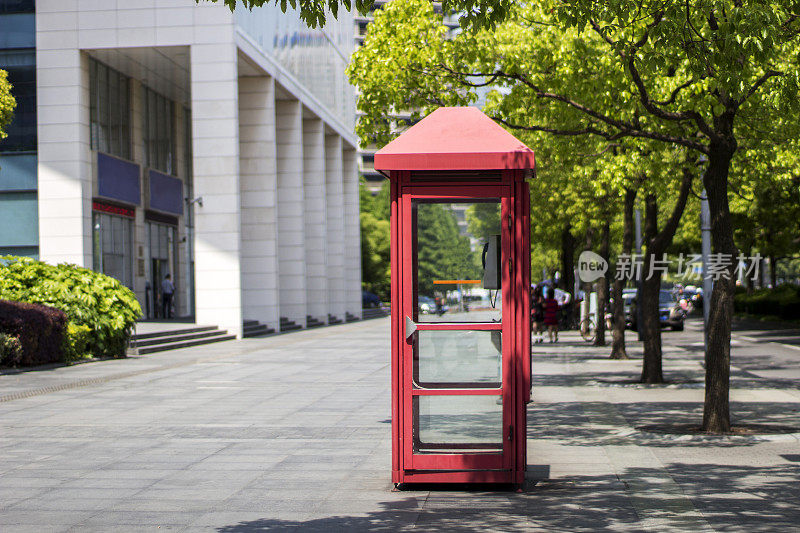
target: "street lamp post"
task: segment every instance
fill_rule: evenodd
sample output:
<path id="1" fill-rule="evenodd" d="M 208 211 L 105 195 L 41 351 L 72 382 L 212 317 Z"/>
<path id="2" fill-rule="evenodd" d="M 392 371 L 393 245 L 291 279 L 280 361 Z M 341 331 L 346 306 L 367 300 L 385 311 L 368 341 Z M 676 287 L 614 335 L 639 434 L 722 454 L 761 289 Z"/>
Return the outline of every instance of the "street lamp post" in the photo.
<path id="1" fill-rule="evenodd" d="M 634 269 L 637 274 L 636 284 L 637 288 L 636 299 L 636 309 L 637 337 L 640 342 L 642 339 L 642 311 L 641 302 L 642 280 L 642 274 L 641 270 Z M 635 211 L 634 224 L 636 253 L 641 261 L 642 249 L 641 210 L 637 208 Z"/>
<path id="2" fill-rule="evenodd" d="M 704 345 L 707 349 L 708 337 L 708 329 L 711 295 L 713 288 L 712 281 L 708 268 L 711 252 L 711 226 L 709 205 L 706 192 L 704 188 L 701 198 L 701 229 L 702 243 L 701 247 L 702 257 L 703 295 L 704 336 Z"/>

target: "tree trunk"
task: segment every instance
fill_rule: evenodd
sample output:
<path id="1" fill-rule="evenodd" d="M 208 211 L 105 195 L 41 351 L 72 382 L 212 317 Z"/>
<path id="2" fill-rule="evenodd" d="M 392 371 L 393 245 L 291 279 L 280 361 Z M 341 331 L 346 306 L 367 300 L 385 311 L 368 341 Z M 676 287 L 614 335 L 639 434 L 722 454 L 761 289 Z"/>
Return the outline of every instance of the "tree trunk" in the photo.
<path id="1" fill-rule="evenodd" d="M 582 311 L 578 318 L 578 322 L 582 321 L 585 316 L 589 316 L 590 302 L 590 298 L 591 294 L 594 290 L 594 284 L 592 283 L 585 282 L 581 280 L 580 287 L 584 294 L 584 297 L 582 305 Z M 588 251 L 592 251 L 595 231 L 593 227 L 589 226 L 586 230 L 585 237 L 585 242 L 583 250 Z M 586 333 L 586 331 L 582 331 L 581 333 Z"/>
<path id="2" fill-rule="evenodd" d="M 663 383 L 661 333 L 658 305 L 662 271 L 658 268 L 651 268 L 651 264 L 657 267 L 652 261 L 662 260 L 665 251 L 671 244 L 686 205 L 693 176 L 693 161 L 683 168 L 683 175 L 678 199 L 669 218 L 661 231 L 657 231 L 658 217 L 656 195 L 650 195 L 646 198 L 645 221 L 645 234 L 647 246 L 642 275 L 644 279 L 638 304 L 642 306 L 642 324 L 640 324 L 644 349 L 643 366 L 641 381 L 645 383 Z"/>
<path id="3" fill-rule="evenodd" d="M 730 411 L 729 400 L 730 378 L 730 353 L 731 323 L 734 307 L 734 261 L 731 260 L 726 276 L 721 276 L 715 281 L 711 297 L 707 301 L 710 307 L 705 358 L 706 373 L 703 430 L 710 433 L 726 433 L 730 431 Z M 735 143 L 718 141 L 710 143 L 709 162 L 704 177 L 711 218 L 711 234 L 714 253 L 729 254 L 734 260 L 737 255 L 737 249 L 734 242 L 727 192 L 730 163 L 736 148 Z"/>
<path id="4" fill-rule="evenodd" d="M 567 292 L 572 293 L 574 289 L 574 273 L 575 239 L 571 232 L 572 228 L 569 222 L 563 228 L 561 237 L 562 247 L 561 261 L 562 267 L 562 274 L 561 278 L 563 285 L 562 289 Z"/>
<path id="5" fill-rule="evenodd" d="M 612 334 L 612 347 L 610 359 L 629 359 L 626 351 L 625 338 L 626 322 L 625 318 L 624 301 L 622 297 L 625 280 L 620 276 L 617 280 L 615 276 L 613 287 L 613 312 L 614 320 Z M 622 253 L 630 256 L 633 246 L 633 213 L 636 194 L 636 190 L 626 188 L 625 193 L 623 213 L 623 234 Z"/>
<path id="6" fill-rule="evenodd" d="M 598 279 L 598 285 L 597 294 L 598 305 L 596 321 L 596 335 L 594 343 L 595 346 L 606 346 L 606 330 L 605 315 L 608 303 L 609 286 L 608 279 L 608 271 L 604 276 Z M 600 256 L 605 260 L 607 265 L 609 263 L 610 247 L 610 223 L 606 218 L 602 228 L 601 235 Z"/>
<path id="7" fill-rule="evenodd" d="M 566 322 L 569 327 L 573 327 L 575 308 L 575 295 L 573 294 L 575 281 L 575 268 L 574 264 L 575 260 L 575 251 L 576 241 L 571 232 L 571 225 L 568 221 L 562 230 L 561 238 L 562 250 L 561 256 L 563 289 L 573 295 L 566 310 Z"/>
<path id="8" fill-rule="evenodd" d="M 644 236 L 647 244 L 642 273 L 643 280 L 637 304 L 641 306 L 641 323 L 637 324 L 642 337 L 644 351 L 641 383 L 663 383 L 661 333 L 658 308 L 661 277 L 651 266 L 653 261 L 660 258 L 660 251 L 656 245 L 655 241 L 657 230 L 658 205 L 655 194 L 649 194 L 645 201 L 645 213 Z"/>
<path id="9" fill-rule="evenodd" d="M 777 287 L 777 262 L 776 258 L 773 254 L 769 256 L 770 272 L 770 282 L 773 289 Z"/>

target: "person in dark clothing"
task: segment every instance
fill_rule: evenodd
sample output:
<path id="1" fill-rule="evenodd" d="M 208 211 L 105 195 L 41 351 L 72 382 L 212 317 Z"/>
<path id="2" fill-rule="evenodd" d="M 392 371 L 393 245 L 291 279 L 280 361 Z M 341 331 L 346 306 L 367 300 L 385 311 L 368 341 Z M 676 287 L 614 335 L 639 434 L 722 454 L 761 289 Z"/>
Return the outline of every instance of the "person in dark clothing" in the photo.
<path id="1" fill-rule="evenodd" d="M 547 292 L 547 299 L 546 297 L 543 304 L 544 316 L 544 323 L 547 328 L 549 340 L 551 343 L 558 342 L 558 335 L 559 307 L 558 302 L 554 297 L 554 290 L 552 287 L 548 287 Z"/>
<path id="2" fill-rule="evenodd" d="M 534 333 L 534 342 L 539 343 L 543 342 L 544 324 L 544 300 L 541 286 L 537 285 L 533 291 L 531 303 L 533 329 Z"/>
<path id="3" fill-rule="evenodd" d="M 170 274 L 166 274 L 165 278 L 162 282 L 162 318 L 172 318 L 172 303 L 174 292 L 174 286 L 171 280 Z"/>

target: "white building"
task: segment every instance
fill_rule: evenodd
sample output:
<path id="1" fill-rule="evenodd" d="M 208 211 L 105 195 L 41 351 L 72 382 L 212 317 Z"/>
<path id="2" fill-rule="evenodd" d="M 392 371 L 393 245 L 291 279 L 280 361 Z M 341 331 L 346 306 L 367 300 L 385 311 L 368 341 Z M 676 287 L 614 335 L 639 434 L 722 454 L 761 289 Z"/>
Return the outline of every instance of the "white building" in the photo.
<path id="1" fill-rule="evenodd" d="M 193 0 L 39 0 L 35 2 L 38 189 L 38 257 L 49 262 L 69 262 L 110 273 L 131 287 L 150 316 L 157 314 L 160 283 L 169 272 L 176 284 L 175 306 L 179 315 L 194 315 L 197 323 L 214 324 L 241 335 L 243 320 L 256 320 L 277 330 L 281 322 L 303 326 L 357 319 L 361 311 L 357 144 L 353 133 L 354 97 L 343 72 L 353 44 L 353 19 L 344 11 L 323 30 L 308 30 L 296 15 L 270 5 L 251 12 Z"/>

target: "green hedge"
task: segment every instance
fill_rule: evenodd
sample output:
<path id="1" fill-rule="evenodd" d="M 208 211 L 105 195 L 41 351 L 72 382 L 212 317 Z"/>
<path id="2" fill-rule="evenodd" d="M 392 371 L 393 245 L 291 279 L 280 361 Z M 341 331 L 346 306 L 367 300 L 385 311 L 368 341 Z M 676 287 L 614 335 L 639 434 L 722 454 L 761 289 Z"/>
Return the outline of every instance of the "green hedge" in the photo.
<path id="1" fill-rule="evenodd" d="M 8 256 L 0 258 L 0 299 L 42 304 L 58 308 L 65 312 L 69 320 L 65 350 L 67 360 L 82 356 L 86 353 L 99 357 L 123 357 L 136 320 L 141 314 L 141 309 L 132 291 L 112 277 L 70 264 L 53 265 L 23 257 Z"/>
<path id="2" fill-rule="evenodd" d="M 795 320 L 800 319 L 800 286 L 785 284 L 773 289 L 759 289 L 749 295 L 742 290 L 737 292 L 734 302 L 736 312 L 758 315 L 775 316 L 787 320 Z"/>

